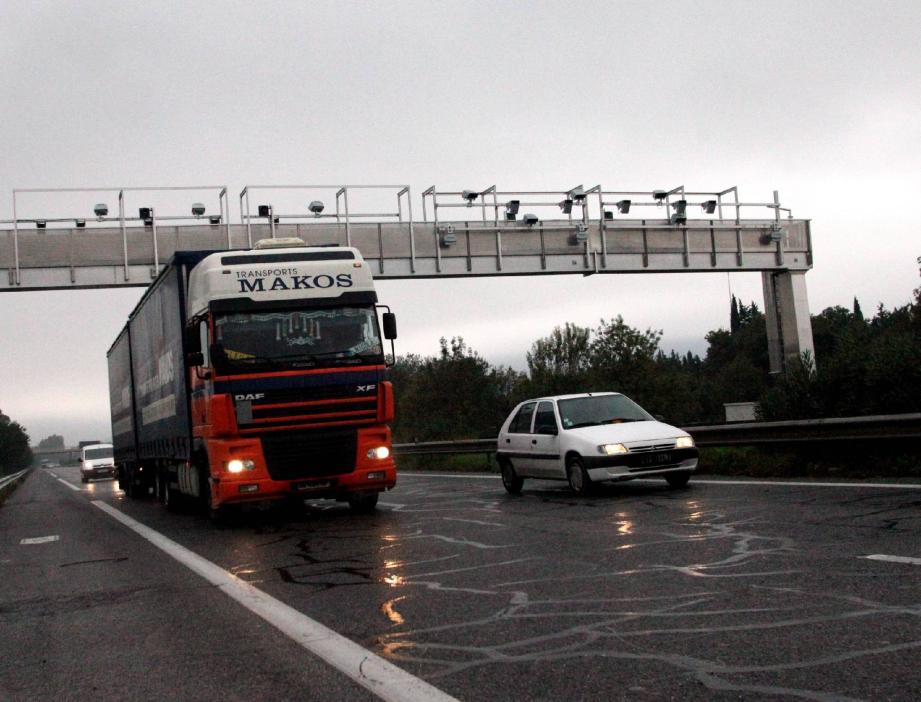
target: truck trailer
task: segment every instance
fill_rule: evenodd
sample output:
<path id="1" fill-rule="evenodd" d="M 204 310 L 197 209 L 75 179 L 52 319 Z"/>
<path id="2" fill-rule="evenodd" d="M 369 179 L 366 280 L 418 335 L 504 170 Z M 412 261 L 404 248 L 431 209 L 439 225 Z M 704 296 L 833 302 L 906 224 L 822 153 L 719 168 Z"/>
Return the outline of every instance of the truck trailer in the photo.
<path id="1" fill-rule="evenodd" d="M 176 252 L 142 297 L 107 353 L 114 454 L 120 486 L 131 499 L 154 495 L 171 509 L 186 500 L 199 500 L 217 518 L 234 505 L 291 498 L 329 498 L 345 501 L 356 511 L 373 510 L 379 494 L 397 483 L 390 428 L 394 410 L 393 389 L 387 378 L 382 336 L 391 341 L 396 338 L 396 319 L 387 306 L 379 305 L 370 269 L 357 249 L 349 247 L 308 247 L 298 239 L 268 239 L 249 250 Z"/>

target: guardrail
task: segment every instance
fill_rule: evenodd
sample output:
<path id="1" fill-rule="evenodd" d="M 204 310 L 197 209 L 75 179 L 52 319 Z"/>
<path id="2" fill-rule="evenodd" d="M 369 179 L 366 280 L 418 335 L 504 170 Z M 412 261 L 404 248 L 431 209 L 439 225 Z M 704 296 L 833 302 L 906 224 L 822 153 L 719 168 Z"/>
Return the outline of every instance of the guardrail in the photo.
<path id="1" fill-rule="evenodd" d="M 28 468 L 11 475 L 0 478 L 0 493 L 8 485 L 14 482 L 25 474 L 31 469 Z"/>
<path id="2" fill-rule="evenodd" d="M 699 447 L 719 447 L 757 445 L 799 444 L 816 442 L 891 439 L 921 439 L 921 413 L 907 414 L 765 422 L 758 422 L 694 426 L 684 427 L 694 438 Z M 421 455 L 487 453 L 494 452 L 497 447 L 496 438 L 395 444 L 393 448 L 396 455 Z"/>

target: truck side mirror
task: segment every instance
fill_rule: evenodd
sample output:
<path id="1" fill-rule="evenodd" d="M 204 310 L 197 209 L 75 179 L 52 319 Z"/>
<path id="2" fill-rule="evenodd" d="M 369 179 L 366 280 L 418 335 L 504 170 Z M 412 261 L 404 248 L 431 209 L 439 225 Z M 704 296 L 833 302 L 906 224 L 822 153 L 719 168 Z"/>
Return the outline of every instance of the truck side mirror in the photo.
<path id="1" fill-rule="evenodd" d="M 185 327 L 185 341 L 187 357 L 198 352 L 200 356 L 202 351 L 199 327 L 196 322 Z M 190 358 L 190 365 L 201 365 L 201 363 L 192 363 Z"/>
<path id="2" fill-rule="evenodd" d="M 393 340 L 397 338 L 397 327 L 395 314 L 391 312 L 385 312 L 383 315 L 383 330 L 385 339 L 389 340 Z"/>
<path id="3" fill-rule="evenodd" d="M 204 354 L 200 351 L 192 351 L 187 353 L 186 357 L 188 366 L 197 367 L 204 365 Z"/>

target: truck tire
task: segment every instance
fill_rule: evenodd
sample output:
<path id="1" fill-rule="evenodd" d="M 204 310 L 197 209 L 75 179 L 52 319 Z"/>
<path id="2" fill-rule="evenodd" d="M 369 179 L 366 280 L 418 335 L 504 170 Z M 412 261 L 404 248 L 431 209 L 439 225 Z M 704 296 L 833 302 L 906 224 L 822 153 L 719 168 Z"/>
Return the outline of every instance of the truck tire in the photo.
<path id="1" fill-rule="evenodd" d="M 352 511 L 356 513 L 369 513 L 375 510 L 378 500 L 379 492 L 365 492 L 363 493 L 355 493 L 348 496 L 349 505 Z"/>

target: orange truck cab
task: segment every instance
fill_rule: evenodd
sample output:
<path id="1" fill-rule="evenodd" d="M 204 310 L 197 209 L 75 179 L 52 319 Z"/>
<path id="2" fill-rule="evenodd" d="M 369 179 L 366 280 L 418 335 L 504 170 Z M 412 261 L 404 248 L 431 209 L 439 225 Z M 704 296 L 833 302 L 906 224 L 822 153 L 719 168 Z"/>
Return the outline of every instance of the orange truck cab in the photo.
<path id="1" fill-rule="evenodd" d="M 108 353 L 115 460 L 121 485 L 130 498 L 153 494 L 169 506 L 194 498 L 205 503 L 215 515 L 235 504 L 291 498 L 330 498 L 347 501 L 357 512 L 375 508 L 379 493 L 395 486 L 396 476 L 389 425 L 393 418 L 393 390 L 386 376 L 383 340 L 396 338 L 396 320 L 387 307 L 378 305 L 371 272 L 358 250 L 350 247 L 307 247 L 298 239 L 271 239 L 258 242 L 252 251 L 177 252 L 141 300 Z"/>

